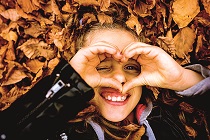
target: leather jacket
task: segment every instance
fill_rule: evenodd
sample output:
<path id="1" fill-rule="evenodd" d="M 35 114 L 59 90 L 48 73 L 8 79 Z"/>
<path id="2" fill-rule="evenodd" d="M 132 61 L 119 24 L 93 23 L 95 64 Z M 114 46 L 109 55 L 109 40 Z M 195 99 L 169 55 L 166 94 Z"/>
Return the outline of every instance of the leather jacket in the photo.
<path id="1" fill-rule="evenodd" d="M 35 140 L 47 139 L 49 135 L 53 134 L 65 125 L 68 120 L 74 118 L 78 112 L 88 106 L 87 102 L 91 99 L 94 95 L 93 89 L 84 82 L 81 78 L 68 63 L 63 59 L 56 67 L 51 75 L 44 78 L 39 82 L 28 92 L 15 101 L 9 108 L 1 112 L 0 113 L 0 133 L 1 139 L 12 140 L 23 140 L 25 139 L 30 140 L 34 139 Z"/>

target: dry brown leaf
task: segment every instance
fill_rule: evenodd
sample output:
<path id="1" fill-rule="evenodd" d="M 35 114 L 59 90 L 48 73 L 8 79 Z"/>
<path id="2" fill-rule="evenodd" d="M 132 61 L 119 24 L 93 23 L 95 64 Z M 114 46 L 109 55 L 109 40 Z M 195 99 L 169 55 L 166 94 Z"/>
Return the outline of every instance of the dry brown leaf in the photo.
<path id="1" fill-rule="evenodd" d="M 141 33 L 142 29 L 142 27 L 139 21 L 138 22 L 138 18 L 132 14 L 128 20 L 126 22 L 127 26 L 134 30 L 135 30 L 138 35 Z"/>
<path id="2" fill-rule="evenodd" d="M 44 64 L 44 62 L 40 62 L 39 60 L 35 59 L 31 60 L 29 60 L 25 63 L 22 65 L 25 66 L 30 72 L 35 73 L 36 73 L 43 68 Z"/>
<path id="3" fill-rule="evenodd" d="M 59 9 L 58 5 L 57 5 L 55 0 L 51 0 L 51 7 L 54 15 L 55 14 L 57 16 L 56 19 L 58 22 L 62 22 L 62 15 Z M 53 21 L 54 21 L 54 20 L 53 19 Z"/>
<path id="4" fill-rule="evenodd" d="M 210 15 L 210 1 L 208 0 L 201 0 L 201 1 L 204 6 L 205 11 Z"/>
<path id="5" fill-rule="evenodd" d="M 18 26 L 17 22 L 10 22 L 8 26 L 4 27 L 6 26 L 2 26 L 1 28 L 1 32 L 0 36 L 9 36 L 7 34 L 12 30 L 17 28 Z M 12 37 L 8 37 L 6 38 L 11 38 Z M 14 37 L 16 35 L 12 36 Z M 13 34 L 15 33 L 11 33 Z M 7 40 L 8 39 L 6 39 L 6 40 Z"/>
<path id="6" fill-rule="evenodd" d="M 17 0 L 17 4 L 21 7 L 21 10 L 22 8 L 25 13 L 32 13 L 32 12 L 37 10 L 40 8 L 36 6 L 32 1 L 33 0 Z"/>
<path id="7" fill-rule="evenodd" d="M 67 0 L 66 3 L 62 8 L 62 11 L 70 13 L 75 13 L 76 11 L 76 7 L 71 5 Z"/>
<path id="8" fill-rule="evenodd" d="M 174 40 L 176 48 L 176 55 L 180 58 L 185 59 L 187 55 L 188 56 L 190 54 L 187 54 L 193 50 L 193 44 L 195 41 L 196 35 L 194 31 L 190 28 L 188 27 L 187 27 L 180 29 L 180 30 L 176 36 L 175 35 Z"/>
<path id="9" fill-rule="evenodd" d="M 48 26 L 49 32 L 45 35 L 47 36 L 46 43 L 49 44 L 53 44 L 55 38 L 56 40 L 58 38 L 58 34 L 56 33 L 61 32 L 62 32 L 62 29 L 64 29 L 59 26 L 53 25 L 49 27 Z"/>
<path id="10" fill-rule="evenodd" d="M 46 33 L 46 28 L 41 27 L 39 23 L 37 22 L 32 22 L 31 21 L 30 26 L 31 27 L 24 29 L 25 34 L 29 35 L 35 38 L 36 38 L 40 35 Z"/>
<path id="11" fill-rule="evenodd" d="M 13 69 L 7 79 L 4 79 L 4 80 L 1 85 L 2 86 L 10 85 L 15 84 L 19 82 L 25 78 L 28 77 L 23 71 L 15 69 Z"/>
<path id="12" fill-rule="evenodd" d="M 56 47 L 57 45 L 57 48 L 61 51 L 63 51 L 63 48 L 66 42 L 65 41 L 64 36 L 64 32 L 65 28 L 63 28 L 60 32 L 56 32 L 53 37 L 52 39 L 54 39 L 53 42 L 55 45 Z"/>
<path id="13" fill-rule="evenodd" d="M 146 4 L 147 3 L 145 3 L 141 1 L 135 0 L 133 12 L 134 12 L 138 15 L 142 17 L 145 17 L 151 15 L 151 11 L 150 10 L 151 6 Z"/>
<path id="14" fill-rule="evenodd" d="M 0 4 L 0 13 L 5 11 L 6 10 L 4 6 Z"/>
<path id="15" fill-rule="evenodd" d="M 48 2 L 44 4 L 43 8 L 42 8 L 46 15 L 48 13 L 53 13 L 52 9 L 53 10 L 52 8 L 51 1 L 46 1 Z"/>
<path id="16" fill-rule="evenodd" d="M 97 20 L 94 14 L 90 13 L 85 13 L 83 16 L 82 21 L 83 25 L 85 23 L 86 24 L 90 23 L 94 21 L 98 21 Z"/>
<path id="17" fill-rule="evenodd" d="M 6 58 L 5 56 L 6 59 L 11 61 L 16 59 L 16 57 L 14 47 L 14 43 L 11 39 L 8 43 L 8 49 L 7 47 Z"/>
<path id="18" fill-rule="evenodd" d="M 53 59 L 51 59 L 48 63 L 48 68 L 53 70 L 55 67 L 60 61 L 61 60 L 57 57 Z"/>
<path id="19" fill-rule="evenodd" d="M 5 45 L 0 47 L 0 69 L 4 68 L 4 66 L 3 61 L 8 47 L 8 44 Z M 1 80 L 2 76 L 0 73 L 0 78 Z"/>
<path id="20" fill-rule="evenodd" d="M 103 13 L 99 13 L 97 16 L 98 19 L 101 24 L 106 23 L 112 23 L 113 21 L 112 17 L 109 16 Z"/>
<path id="21" fill-rule="evenodd" d="M 16 3 L 16 10 L 19 15 L 23 18 L 30 20 L 37 19 L 36 17 L 30 14 L 25 13 L 21 7 Z M 39 20 L 39 19 L 38 18 L 38 20 Z"/>
<path id="22" fill-rule="evenodd" d="M 19 49 L 23 51 L 26 57 L 30 58 L 28 59 L 33 59 L 41 56 L 47 59 L 48 60 L 49 60 L 55 57 L 56 55 L 56 54 L 53 48 L 49 47 L 51 46 L 49 45 L 43 41 L 39 41 L 38 39 L 30 39 L 28 40 L 20 46 L 19 45 L 17 49 Z"/>
<path id="23" fill-rule="evenodd" d="M 205 27 L 210 27 L 210 14 L 209 14 L 205 11 L 201 11 L 198 16 L 197 16 L 194 18 L 195 22 L 199 22 L 200 23 Z"/>
<path id="24" fill-rule="evenodd" d="M 166 35 L 166 37 L 163 37 L 161 36 L 157 38 L 161 40 L 159 41 L 158 42 L 159 46 L 164 50 L 167 52 L 174 58 L 177 56 L 175 56 L 176 54 L 176 49 L 174 41 L 171 30 L 169 30 Z"/>
<path id="25" fill-rule="evenodd" d="M 12 41 L 16 42 L 18 38 L 18 37 L 17 33 L 13 31 L 8 31 L 10 32 L 2 32 L 0 35 L 1 36 L 6 40 L 11 41 Z"/>
<path id="26" fill-rule="evenodd" d="M 1 106 L 0 111 L 1 111 L 9 107 L 11 104 L 12 103 L 19 97 L 24 94 L 32 87 L 28 86 L 30 87 L 22 87 L 20 88 L 16 86 L 14 86 L 14 87 L 5 93 L 3 95 L 0 99 Z"/>
<path id="27" fill-rule="evenodd" d="M 80 5 L 87 6 L 91 5 L 95 6 L 99 6 L 101 4 L 96 0 L 74 0 L 74 2 L 78 3 Z"/>
<path id="28" fill-rule="evenodd" d="M 1 12 L 0 11 L 0 16 L 1 14 L 4 18 L 9 19 L 12 21 L 16 21 L 22 17 L 17 13 L 16 9 L 8 9 L 8 10 Z"/>
<path id="29" fill-rule="evenodd" d="M 35 20 L 39 22 L 42 27 L 45 27 L 46 24 L 50 24 L 49 25 L 53 24 L 53 21 L 49 20 L 49 19 L 44 17 L 39 13 L 38 12 L 38 16 L 33 16 L 35 15 L 25 13 L 17 3 L 16 5 L 16 9 L 18 14 L 22 17 L 29 20 Z"/>
<path id="30" fill-rule="evenodd" d="M 173 11 L 172 15 L 173 19 L 175 22 L 179 27 L 180 28 L 186 27 L 194 18 L 200 11 L 200 9 L 199 5 L 198 0 L 175 0 L 173 3 L 172 7 Z"/>
<path id="31" fill-rule="evenodd" d="M 195 51 L 197 54 L 202 47 L 203 45 L 203 35 L 199 35 L 197 38 L 197 43 Z"/>
<path id="32" fill-rule="evenodd" d="M 108 7 L 110 6 L 110 0 L 99 0 L 100 6 L 100 10 L 103 11 L 108 11 Z"/>

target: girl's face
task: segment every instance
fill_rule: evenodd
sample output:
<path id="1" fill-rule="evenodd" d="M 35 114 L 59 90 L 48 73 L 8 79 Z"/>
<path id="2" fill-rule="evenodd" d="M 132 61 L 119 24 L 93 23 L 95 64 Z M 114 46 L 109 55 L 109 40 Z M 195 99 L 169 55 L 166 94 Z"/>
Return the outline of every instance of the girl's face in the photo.
<path id="1" fill-rule="evenodd" d="M 120 93 L 117 89 L 110 88 L 106 87 L 98 87 L 94 89 L 95 93 L 95 97 L 90 101 L 97 106 L 102 116 L 108 120 L 113 122 L 117 122 L 122 120 L 129 116 L 135 107 L 138 103 L 140 99 L 142 91 L 142 87 L 136 87 L 132 89 L 131 89 L 125 94 Z M 117 80 L 121 83 L 123 84 L 129 80 L 130 80 L 140 74 L 140 66 L 138 62 L 132 59 L 130 59 L 126 62 L 124 63 L 117 61 L 113 58 L 112 57 L 108 57 L 102 61 L 101 62 L 97 67 L 97 69 L 99 73 L 102 77 L 106 77 L 113 78 Z M 114 29 L 110 30 L 101 30 L 93 33 L 89 35 L 86 45 L 90 45 L 96 43 L 96 42 L 105 41 L 110 43 L 119 48 L 121 51 L 132 42 L 137 41 L 137 40 L 132 34 L 127 31 L 117 29 Z"/>

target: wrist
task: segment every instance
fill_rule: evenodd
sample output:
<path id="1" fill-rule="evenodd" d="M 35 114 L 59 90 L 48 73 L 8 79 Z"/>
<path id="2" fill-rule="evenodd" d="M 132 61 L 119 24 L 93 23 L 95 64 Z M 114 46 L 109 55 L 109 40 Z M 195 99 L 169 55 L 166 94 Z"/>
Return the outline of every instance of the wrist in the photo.
<path id="1" fill-rule="evenodd" d="M 181 80 L 180 81 L 176 83 L 176 89 L 174 90 L 178 91 L 182 91 L 187 89 L 195 85 L 204 79 L 204 77 L 200 74 L 194 71 L 188 69 L 184 69 L 183 73 L 181 77 Z"/>

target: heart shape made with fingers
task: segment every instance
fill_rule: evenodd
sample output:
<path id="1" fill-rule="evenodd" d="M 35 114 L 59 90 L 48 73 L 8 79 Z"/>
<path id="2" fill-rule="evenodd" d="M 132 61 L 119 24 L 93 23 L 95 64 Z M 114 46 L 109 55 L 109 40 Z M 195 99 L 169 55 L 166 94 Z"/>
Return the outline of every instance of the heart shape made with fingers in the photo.
<path id="1" fill-rule="evenodd" d="M 144 43 L 138 42 L 138 44 L 132 42 L 122 50 L 121 51 L 118 47 L 106 42 L 100 42 L 94 45 L 100 45 L 98 44 L 108 46 L 107 48 L 109 47 L 114 48 L 116 49 L 116 53 L 112 54 L 106 53 L 99 54 L 99 58 L 101 62 L 105 62 L 103 61 L 107 58 L 113 59 L 118 62 L 122 65 L 126 64 L 130 64 L 127 62 L 130 61 L 129 59 L 135 60 L 140 66 L 140 62 L 138 60 L 140 54 L 141 56 L 141 52 L 136 51 L 136 49 L 138 46 L 145 47 L 152 46 Z M 141 79 L 140 78 L 140 74 L 130 79 L 124 83 L 122 88 L 122 92 L 125 92 L 130 89 L 134 87 L 134 86 L 138 86 L 137 80 Z M 108 64 L 112 66 L 114 63 L 112 64 Z M 111 62 L 113 62 L 112 60 Z M 105 67 L 104 69 L 106 69 Z M 139 84 L 140 86 L 140 83 Z"/>

